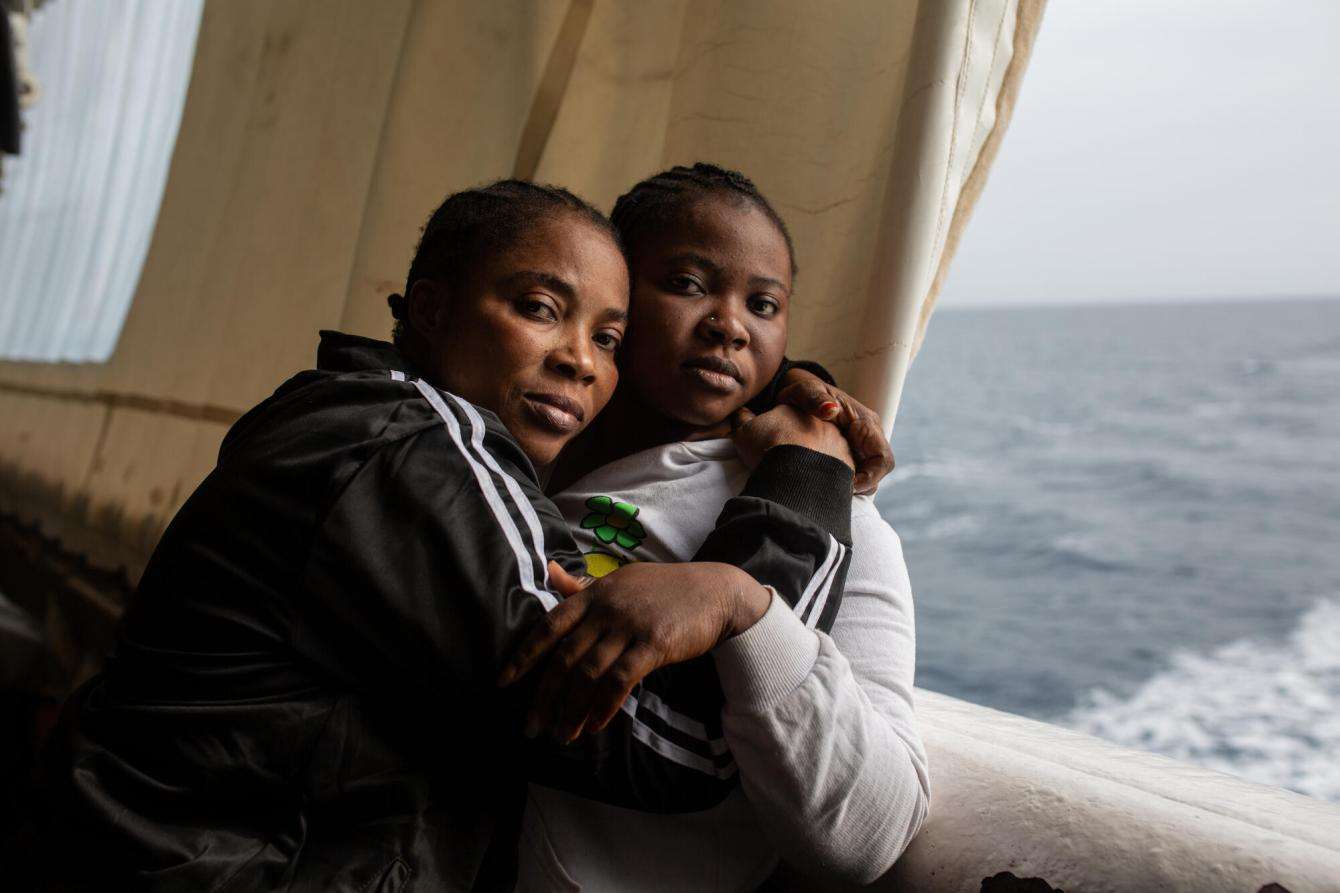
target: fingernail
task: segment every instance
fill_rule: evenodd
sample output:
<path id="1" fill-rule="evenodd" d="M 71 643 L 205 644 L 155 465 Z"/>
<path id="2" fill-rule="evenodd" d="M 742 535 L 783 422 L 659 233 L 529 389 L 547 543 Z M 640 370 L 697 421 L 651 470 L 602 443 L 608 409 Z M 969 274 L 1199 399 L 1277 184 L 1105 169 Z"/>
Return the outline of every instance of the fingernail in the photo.
<path id="1" fill-rule="evenodd" d="M 504 669 L 499 675 L 496 681 L 496 685 L 499 687 L 505 687 L 511 680 L 512 672 L 510 667 Z"/>
<path id="2" fill-rule="evenodd" d="M 833 401 L 826 401 L 819 407 L 820 416 L 825 419 L 830 419 L 836 416 L 840 410 L 839 404 Z"/>
<path id="3" fill-rule="evenodd" d="M 523 735 L 528 739 L 535 739 L 540 731 L 540 724 L 537 717 L 533 714 L 529 714 L 525 722 L 523 729 Z"/>

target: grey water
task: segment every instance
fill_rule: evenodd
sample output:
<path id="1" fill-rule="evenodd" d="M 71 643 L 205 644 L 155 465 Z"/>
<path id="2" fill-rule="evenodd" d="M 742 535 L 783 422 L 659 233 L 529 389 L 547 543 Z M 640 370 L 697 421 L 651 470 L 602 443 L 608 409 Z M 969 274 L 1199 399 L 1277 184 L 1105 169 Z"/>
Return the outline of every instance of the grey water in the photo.
<path id="1" fill-rule="evenodd" d="M 937 312 L 908 380 L 893 442 L 899 466 L 876 498 L 881 511 L 901 535 L 917 602 L 918 686 L 1053 722 L 1340 802 L 1340 300 L 1281 300 L 1261 302 L 950 310 Z"/>

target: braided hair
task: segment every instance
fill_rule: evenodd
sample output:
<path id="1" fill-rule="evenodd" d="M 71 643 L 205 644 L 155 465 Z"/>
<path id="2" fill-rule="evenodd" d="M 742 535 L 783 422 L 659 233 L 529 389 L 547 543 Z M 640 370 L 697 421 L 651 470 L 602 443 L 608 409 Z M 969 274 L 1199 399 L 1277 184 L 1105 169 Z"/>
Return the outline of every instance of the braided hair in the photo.
<path id="1" fill-rule="evenodd" d="M 637 240 L 649 230 L 667 224 L 698 200 L 709 195 L 718 195 L 748 202 L 765 214 L 783 236 L 791 262 L 792 276 L 797 272 L 793 242 L 784 221 L 751 180 L 740 172 L 701 162 L 690 167 L 676 166 L 642 181 L 617 199 L 610 218 L 629 254 Z"/>
<path id="2" fill-rule="evenodd" d="M 392 337 L 397 348 L 405 348 L 408 296 L 419 279 L 440 279 L 454 283 L 462 281 L 487 255 L 510 248 L 538 223 L 561 213 L 571 213 L 605 233 L 621 248 L 621 239 L 608 219 L 589 203 L 563 188 L 506 178 L 485 186 L 465 190 L 449 195 L 433 213 L 425 225 L 407 276 L 403 294 L 392 294 L 387 299 L 395 324 Z"/>

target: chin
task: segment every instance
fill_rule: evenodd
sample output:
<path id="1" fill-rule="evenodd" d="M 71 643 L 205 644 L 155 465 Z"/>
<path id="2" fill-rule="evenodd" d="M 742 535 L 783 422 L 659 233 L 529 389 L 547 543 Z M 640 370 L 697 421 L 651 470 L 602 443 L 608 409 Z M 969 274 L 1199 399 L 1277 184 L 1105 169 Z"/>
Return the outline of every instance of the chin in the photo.
<path id="1" fill-rule="evenodd" d="M 523 451 L 537 470 L 552 464 L 560 452 L 572 438 L 559 436 L 518 420 L 505 420 L 505 425 Z"/>
<path id="2" fill-rule="evenodd" d="M 553 464 L 560 452 L 560 448 L 546 448 L 535 449 L 523 442 L 522 448 L 537 472 L 542 475 L 547 468 Z"/>
<path id="3" fill-rule="evenodd" d="M 668 414 L 679 422 L 701 428 L 712 427 L 725 421 L 739 407 L 730 402 L 709 401 L 711 402 L 697 402 L 677 408 Z"/>

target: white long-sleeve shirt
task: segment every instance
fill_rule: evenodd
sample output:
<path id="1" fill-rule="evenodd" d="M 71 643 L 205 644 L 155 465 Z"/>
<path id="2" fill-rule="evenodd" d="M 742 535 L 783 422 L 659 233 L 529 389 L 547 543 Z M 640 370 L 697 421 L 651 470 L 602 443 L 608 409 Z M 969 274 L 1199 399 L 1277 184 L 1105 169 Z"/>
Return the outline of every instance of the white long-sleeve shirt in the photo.
<path id="1" fill-rule="evenodd" d="M 791 865 L 816 876 L 868 882 L 885 872 L 920 828 L 929 803 L 927 763 L 912 708 L 915 643 L 912 597 L 899 539 L 866 497 L 853 503 L 851 563 L 832 637 L 810 628 L 777 596 L 756 625 L 717 648 L 714 657 L 726 700 L 721 723 L 742 784 L 721 805 L 700 813 L 661 815 L 621 809 L 532 784 L 521 844 L 520 890 L 743 890 L 755 888 L 774 871 L 781 853 Z M 743 488 L 748 473 L 728 439 L 671 444 L 638 453 L 598 469 L 555 497 L 597 576 L 629 561 L 688 561 L 709 533 L 723 504 Z"/>

